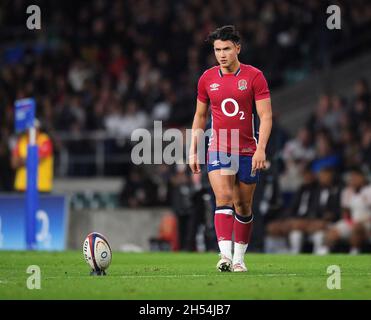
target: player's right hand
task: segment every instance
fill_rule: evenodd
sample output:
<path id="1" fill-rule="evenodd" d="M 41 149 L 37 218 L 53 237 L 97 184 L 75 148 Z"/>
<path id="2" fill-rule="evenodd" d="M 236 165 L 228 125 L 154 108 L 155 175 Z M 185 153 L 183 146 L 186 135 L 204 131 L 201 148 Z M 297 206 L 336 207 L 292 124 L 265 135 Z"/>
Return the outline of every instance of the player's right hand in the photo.
<path id="1" fill-rule="evenodd" d="M 189 165 L 191 170 L 193 174 L 197 174 L 201 172 L 200 166 L 197 155 L 195 154 L 193 154 L 189 156 Z"/>

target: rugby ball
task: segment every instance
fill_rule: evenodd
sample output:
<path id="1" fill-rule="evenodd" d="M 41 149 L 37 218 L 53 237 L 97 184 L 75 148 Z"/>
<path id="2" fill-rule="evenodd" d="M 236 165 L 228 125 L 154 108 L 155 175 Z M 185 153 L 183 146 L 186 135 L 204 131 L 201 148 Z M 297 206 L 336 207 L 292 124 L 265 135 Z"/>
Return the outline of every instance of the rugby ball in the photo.
<path id="1" fill-rule="evenodd" d="M 102 271 L 105 275 L 104 271 L 108 268 L 111 263 L 112 257 L 112 252 L 109 244 L 106 238 L 101 234 L 96 232 L 92 232 L 85 238 L 83 246 L 83 254 L 86 261 L 91 268 L 93 272 L 100 274 Z"/>

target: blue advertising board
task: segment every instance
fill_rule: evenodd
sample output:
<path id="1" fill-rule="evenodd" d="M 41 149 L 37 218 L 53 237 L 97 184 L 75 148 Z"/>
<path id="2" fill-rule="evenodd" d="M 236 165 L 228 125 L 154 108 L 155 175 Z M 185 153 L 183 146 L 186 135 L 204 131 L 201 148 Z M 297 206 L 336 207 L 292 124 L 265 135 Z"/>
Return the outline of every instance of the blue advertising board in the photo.
<path id="1" fill-rule="evenodd" d="M 36 214 L 36 250 L 53 250 L 60 251 L 66 249 L 68 218 L 68 204 L 66 196 L 56 195 L 43 195 L 39 197 L 39 207 Z M 25 216 L 26 200 L 24 195 L 0 195 L 0 250 L 26 250 L 26 221 Z"/>
<path id="2" fill-rule="evenodd" d="M 15 130 L 17 133 L 22 132 L 28 129 L 34 125 L 35 115 L 36 104 L 35 99 L 31 98 L 24 98 L 26 99 L 16 100 L 15 103 Z"/>

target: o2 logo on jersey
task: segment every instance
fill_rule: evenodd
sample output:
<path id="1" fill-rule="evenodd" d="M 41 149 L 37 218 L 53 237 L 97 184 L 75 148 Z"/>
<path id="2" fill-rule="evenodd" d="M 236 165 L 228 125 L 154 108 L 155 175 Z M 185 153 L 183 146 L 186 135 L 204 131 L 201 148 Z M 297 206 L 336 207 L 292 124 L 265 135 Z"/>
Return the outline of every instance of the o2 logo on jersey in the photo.
<path id="1" fill-rule="evenodd" d="M 239 111 L 239 106 L 237 101 L 232 98 L 227 98 L 222 101 L 221 106 L 222 111 L 226 116 L 231 117 L 236 116 L 238 113 L 240 116 L 240 120 L 244 120 L 245 118 L 244 113 L 243 111 Z M 231 102 L 234 106 L 234 111 L 232 112 L 231 113 L 226 110 L 226 104 L 227 102 Z"/>
<path id="2" fill-rule="evenodd" d="M 238 81 L 238 89 L 242 91 L 245 90 L 247 90 L 247 81 L 244 79 L 242 79 Z"/>

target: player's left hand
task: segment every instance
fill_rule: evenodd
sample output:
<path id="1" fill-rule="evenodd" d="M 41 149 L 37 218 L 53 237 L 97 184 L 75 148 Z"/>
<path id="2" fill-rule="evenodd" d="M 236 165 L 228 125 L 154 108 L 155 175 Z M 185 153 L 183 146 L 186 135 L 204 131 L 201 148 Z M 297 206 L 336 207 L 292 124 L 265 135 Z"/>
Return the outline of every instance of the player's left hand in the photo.
<path id="1" fill-rule="evenodd" d="M 265 151 L 261 149 L 257 149 L 252 158 L 252 170 L 255 171 L 261 169 L 265 169 L 266 167 L 266 156 Z"/>

